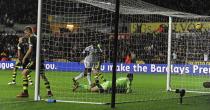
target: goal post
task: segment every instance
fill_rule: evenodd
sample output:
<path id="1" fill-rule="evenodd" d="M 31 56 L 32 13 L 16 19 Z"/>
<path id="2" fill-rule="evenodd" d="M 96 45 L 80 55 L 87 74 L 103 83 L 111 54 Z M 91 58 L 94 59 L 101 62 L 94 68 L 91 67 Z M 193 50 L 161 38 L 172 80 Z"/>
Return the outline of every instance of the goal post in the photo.
<path id="1" fill-rule="evenodd" d="M 183 88 L 181 89 L 186 89 L 187 92 L 204 93 L 210 93 L 209 89 L 204 88 L 203 86 L 203 82 L 208 81 L 209 77 L 209 63 L 208 65 L 209 59 L 209 55 L 208 57 L 209 51 L 209 27 L 208 25 L 209 21 L 209 17 L 203 16 L 191 17 L 187 16 L 182 18 L 173 17 L 172 29 L 174 29 L 172 32 L 171 36 L 171 56 L 171 60 L 170 58 L 171 64 L 171 69 L 169 69 L 171 77 L 168 77 L 167 80 L 171 80 L 167 82 L 167 90 L 173 90 Z M 181 32 L 177 32 L 174 27 L 180 24 L 180 22 L 185 29 Z"/>
<path id="2" fill-rule="evenodd" d="M 41 40 L 40 37 L 41 39 L 41 16 L 42 4 L 42 0 L 38 0 L 38 9 L 37 24 L 37 45 L 36 60 L 37 64 L 36 62 L 35 78 L 35 86 L 34 99 L 35 101 L 39 101 L 40 99 L 40 73 L 39 75 L 40 71 L 40 57 L 38 57 L 42 54 L 40 54 L 41 46 L 40 48 L 41 42 L 40 44 Z"/>
<path id="3" fill-rule="evenodd" d="M 98 104 L 103 104 L 110 103 L 111 98 L 111 94 L 92 92 L 90 91 L 87 79 L 85 77 L 78 80 L 79 84 L 78 90 L 74 90 L 73 83 L 72 79 L 78 77 L 84 70 L 84 59 L 87 54 L 84 50 L 87 47 L 92 45 L 94 49 L 98 48 L 101 44 L 100 49 L 102 49 L 102 53 L 95 57 L 99 57 L 103 66 L 103 63 L 112 64 L 111 59 L 112 59 L 110 51 L 113 47 L 113 40 L 110 36 L 113 29 L 113 20 L 114 12 L 112 11 L 97 7 L 90 5 L 91 1 L 81 0 L 51 0 L 49 1 L 42 1 L 41 4 L 42 8 L 39 17 L 41 17 L 40 22 L 39 29 L 40 43 L 40 56 L 44 58 L 45 62 L 46 75 L 48 76 L 54 97 L 49 98 L 55 99 L 59 102 L 83 103 Z M 45 97 L 43 88 L 39 82 L 39 72 L 37 71 L 35 95 L 35 100 L 40 100 L 39 96 L 43 99 L 48 98 Z M 110 81 L 111 74 L 109 73 L 108 75 L 104 75 L 105 78 Z M 94 83 L 94 74 L 92 74 L 91 78 Z M 103 75 L 103 72 L 99 72 Z M 86 73 L 82 73 L 85 75 Z"/>
<path id="4" fill-rule="evenodd" d="M 114 32 L 114 56 L 113 63 L 112 78 L 112 91 L 111 104 L 111 108 L 115 108 L 116 98 L 116 77 L 117 75 L 116 76 L 117 71 L 116 73 L 117 65 L 117 61 L 118 45 L 118 37 L 119 33 L 118 35 L 119 29 L 119 20 L 120 14 L 119 16 L 120 12 L 119 14 L 120 6 L 120 0 L 116 0 L 115 13 L 116 13 L 115 16 L 115 22 L 113 23 L 115 23 L 114 27 L 115 25 Z"/>
<path id="5" fill-rule="evenodd" d="M 170 83 L 170 79 L 171 71 L 170 72 L 171 68 L 171 44 L 172 30 L 172 18 L 173 17 L 169 16 L 168 31 L 168 45 L 167 60 L 167 69 L 168 67 L 167 76 L 167 80 L 166 89 L 167 91 L 171 91 Z"/>
<path id="6" fill-rule="evenodd" d="M 168 99 L 177 97 L 174 93 L 166 92 L 181 88 L 191 91 L 210 92 L 202 87 L 201 83 L 207 81 L 209 77 L 208 68 L 208 57 L 205 57 L 205 61 L 201 61 L 202 55 L 208 56 L 208 52 L 210 41 L 208 36 L 210 24 L 208 16 L 202 16 L 194 14 L 176 11 L 161 7 L 139 0 L 121 0 L 119 6 L 119 25 L 115 27 L 115 16 L 117 12 L 115 12 L 116 0 L 39 0 L 38 23 L 38 38 L 37 47 L 39 50 L 37 56 L 37 62 L 43 57 L 46 73 L 49 79 L 53 94 L 51 98 L 61 102 L 100 104 L 111 104 L 119 103 L 145 101 Z M 46 99 L 44 88 L 39 80 L 39 70 L 40 64 L 37 63 L 36 74 L 35 96 L 35 100 Z M 91 88 L 93 83 L 98 80 L 99 77 L 100 82 L 104 87 L 103 92 L 99 91 L 96 92 Z M 94 65 L 99 64 L 99 72 L 94 72 L 97 68 L 88 67 L 86 58 L 88 55 L 96 57 L 91 60 Z M 116 81 L 117 93 L 112 96 L 113 89 L 108 87 L 115 81 Z M 116 67 L 116 80 L 112 76 L 113 66 Z M 121 80 L 127 80 L 126 84 L 121 84 Z M 203 27 L 199 27 L 199 23 L 203 24 Z M 113 31 L 118 28 L 117 34 Z M 113 102 L 109 102 L 113 96 Z M 113 43 L 117 41 L 117 45 Z M 200 75 L 199 71 L 203 71 Z M 198 65 L 201 63 L 205 65 Z M 86 52 L 88 49 L 89 53 Z"/>

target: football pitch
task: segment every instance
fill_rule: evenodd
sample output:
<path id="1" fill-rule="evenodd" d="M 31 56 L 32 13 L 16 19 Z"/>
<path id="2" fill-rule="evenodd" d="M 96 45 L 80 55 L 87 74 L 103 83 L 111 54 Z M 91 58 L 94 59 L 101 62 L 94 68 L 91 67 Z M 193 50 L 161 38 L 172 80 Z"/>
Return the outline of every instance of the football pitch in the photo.
<path id="1" fill-rule="evenodd" d="M 166 74 L 135 74 L 134 79 L 132 83 L 132 89 L 133 89 L 132 93 L 126 94 L 121 93 L 116 95 L 116 102 L 120 104 L 116 104 L 116 110 L 179 110 L 177 109 L 184 110 L 209 110 L 210 106 L 210 96 L 207 94 L 190 93 L 186 93 L 186 95 L 183 100 L 183 104 L 179 104 L 179 94 L 172 92 L 166 92 Z M 22 89 L 22 82 L 20 71 L 17 77 L 17 85 L 9 85 L 7 84 L 11 79 L 12 70 L 0 70 L 0 110 L 51 110 L 96 110 L 109 110 L 111 105 L 107 104 L 103 105 L 89 104 L 65 103 L 66 102 L 48 103 L 44 101 L 36 102 L 33 101 L 34 92 L 34 85 L 29 87 L 30 97 L 22 99 L 16 98 L 16 95 L 20 93 Z M 75 92 L 72 92 L 72 81 L 71 79 L 75 76 L 79 74 L 78 72 L 46 72 L 47 75 L 50 81 L 52 90 L 54 95 L 52 99 L 60 100 L 64 100 L 88 102 L 94 102 L 109 103 L 111 100 L 111 94 L 103 93 L 91 93 L 86 90 L 79 90 Z M 41 95 L 43 99 L 46 99 L 46 91 L 41 79 Z M 105 73 L 104 76 L 107 80 L 111 80 L 111 73 Z M 127 76 L 124 73 L 116 75 L 119 77 L 122 76 Z M 82 79 L 80 83 L 86 83 L 86 79 Z M 34 78 L 34 71 L 31 76 Z M 179 77 L 178 75 L 173 77 Z"/>

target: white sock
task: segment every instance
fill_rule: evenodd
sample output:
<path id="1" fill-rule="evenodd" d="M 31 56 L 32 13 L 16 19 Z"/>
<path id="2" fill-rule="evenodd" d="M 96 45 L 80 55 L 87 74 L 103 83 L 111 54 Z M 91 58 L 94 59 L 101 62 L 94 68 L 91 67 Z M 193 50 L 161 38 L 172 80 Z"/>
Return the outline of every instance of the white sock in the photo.
<path id="1" fill-rule="evenodd" d="M 78 80 L 84 76 L 84 72 L 81 72 L 77 77 L 76 75 L 75 80 Z"/>
<path id="2" fill-rule="evenodd" d="M 91 86 L 92 82 L 91 84 L 91 73 L 87 73 L 87 79 L 90 86 Z"/>

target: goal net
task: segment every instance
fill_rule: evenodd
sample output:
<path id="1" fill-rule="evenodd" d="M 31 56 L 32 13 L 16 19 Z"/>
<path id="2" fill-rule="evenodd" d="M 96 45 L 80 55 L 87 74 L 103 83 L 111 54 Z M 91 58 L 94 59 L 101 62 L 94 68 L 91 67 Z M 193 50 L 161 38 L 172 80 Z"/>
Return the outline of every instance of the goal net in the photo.
<path id="1" fill-rule="evenodd" d="M 204 36 L 201 32 L 192 32 L 197 23 L 205 24 L 207 17 L 188 13 L 179 12 L 150 4 L 142 1 L 130 0 L 121 0 L 120 6 L 120 10 L 117 57 L 117 88 L 116 103 L 138 101 L 157 100 L 178 97 L 173 93 L 167 93 L 166 89 L 170 90 L 180 88 L 192 90 L 207 91 L 200 84 L 208 79 L 208 73 L 198 75 L 199 71 L 203 71 L 207 72 L 206 66 L 195 65 L 194 68 L 199 67 L 203 68 L 196 70 L 195 74 L 191 71 L 188 72 L 188 68 L 201 61 L 203 55 L 208 53 L 208 38 L 207 31 Z M 97 78 L 104 89 L 106 89 L 111 85 L 106 83 L 112 81 L 112 71 L 114 54 L 114 44 L 115 4 L 114 0 L 42 0 L 41 28 L 41 55 L 44 56 L 46 73 L 49 78 L 54 97 L 57 101 L 81 103 L 90 103 L 101 104 L 110 103 L 111 97 L 110 89 L 104 91 L 106 92 L 90 90 Z M 87 60 L 86 57 L 91 54 L 94 57 L 91 64 L 97 65 L 99 61 L 100 69 L 98 73 L 95 67 L 90 71 L 90 69 L 85 69 Z M 94 52 L 87 53 L 84 51 L 87 46 L 93 48 Z M 131 84 L 127 78 L 127 74 L 132 74 L 133 78 Z M 41 98 L 45 98 L 42 86 L 41 87 Z M 120 84 L 122 78 L 126 78 L 126 83 Z M 176 59 L 173 55 L 174 50 L 176 50 Z M 201 30 L 208 30 L 207 26 Z M 187 25 L 190 30 L 185 30 Z M 172 22 L 168 21 L 172 18 Z M 170 67 L 174 69 L 167 69 Z M 175 71 L 176 68 L 180 70 Z M 89 74 L 91 73 L 91 78 Z"/>
<path id="2" fill-rule="evenodd" d="M 172 89 L 181 88 L 185 89 L 190 92 L 206 93 L 210 92 L 208 88 L 203 88 L 203 83 L 209 81 L 209 45 L 210 38 L 209 33 L 209 18 L 196 18 L 192 19 L 191 17 L 181 18 L 173 18 L 172 29 L 173 29 L 172 33 L 171 52 L 171 64 L 173 65 L 171 68 L 171 87 Z M 179 25 L 179 29 L 174 27 L 178 27 Z"/>

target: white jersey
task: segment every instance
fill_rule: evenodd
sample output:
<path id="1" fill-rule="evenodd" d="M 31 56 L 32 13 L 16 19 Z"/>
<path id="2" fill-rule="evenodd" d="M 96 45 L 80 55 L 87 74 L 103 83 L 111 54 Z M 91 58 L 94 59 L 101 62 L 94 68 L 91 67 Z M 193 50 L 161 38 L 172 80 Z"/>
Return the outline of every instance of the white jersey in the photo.
<path id="1" fill-rule="evenodd" d="M 86 62 L 93 63 L 97 60 L 95 59 L 97 50 L 95 49 L 94 49 L 93 45 L 91 45 L 87 47 L 83 50 L 82 54 L 83 53 L 88 53 L 86 52 L 90 53 L 85 57 L 84 62 Z"/>
<path id="2" fill-rule="evenodd" d="M 83 53 L 87 53 L 89 54 L 85 57 L 84 62 L 85 68 L 91 68 L 99 61 L 99 57 L 100 55 L 98 54 L 102 52 L 102 48 L 101 50 L 100 46 L 96 46 L 99 48 L 94 48 L 93 45 L 91 45 L 87 47 L 83 50 L 82 54 Z"/>

